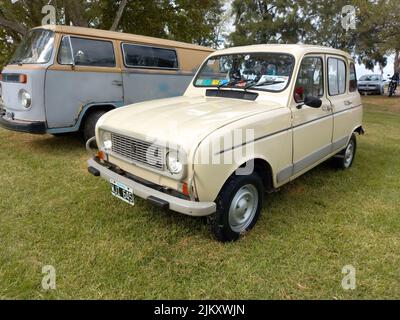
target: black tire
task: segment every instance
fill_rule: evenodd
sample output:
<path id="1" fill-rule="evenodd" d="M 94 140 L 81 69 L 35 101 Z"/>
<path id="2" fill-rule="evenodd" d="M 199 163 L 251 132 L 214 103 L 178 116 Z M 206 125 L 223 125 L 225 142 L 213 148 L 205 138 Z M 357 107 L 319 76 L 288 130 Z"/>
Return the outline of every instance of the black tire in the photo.
<path id="1" fill-rule="evenodd" d="M 83 125 L 83 137 L 86 143 L 89 139 L 95 136 L 95 128 L 98 121 L 107 111 L 101 110 L 97 110 L 99 111 L 94 111 L 89 114 L 86 119 Z"/>
<path id="2" fill-rule="evenodd" d="M 249 231 L 254 227 L 260 215 L 262 207 L 264 192 L 263 182 L 257 173 L 245 176 L 239 176 L 235 175 L 228 179 L 221 191 L 216 201 L 218 211 L 208 218 L 209 225 L 212 233 L 217 240 L 221 242 L 230 242 L 238 240 L 243 234 Z M 244 210 L 243 218 L 249 213 L 248 219 L 241 225 L 236 225 L 232 224 L 232 220 L 237 222 L 239 210 Z M 231 212 L 231 206 L 234 207 L 233 200 L 237 205 Z M 251 199 L 246 198 L 246 191 Z M 251 198 L 253 194 L 255 198 Z M 257 197 L 257 201 L 253 200 Z"/>
<path id="3" fill-rule="evenodd" d="M 335 156 L 335 164 L 337 168 L 344 170 L 349 169 L 352 165 L 354 161 L 356 155 L 357 147 L 357 140 L 356 135 L 357 134 L 353 133 L 350 139 L 348 144 L 345 149 Z M 351 154 L 351 158 L 349 158 L 350 152 Z"/>

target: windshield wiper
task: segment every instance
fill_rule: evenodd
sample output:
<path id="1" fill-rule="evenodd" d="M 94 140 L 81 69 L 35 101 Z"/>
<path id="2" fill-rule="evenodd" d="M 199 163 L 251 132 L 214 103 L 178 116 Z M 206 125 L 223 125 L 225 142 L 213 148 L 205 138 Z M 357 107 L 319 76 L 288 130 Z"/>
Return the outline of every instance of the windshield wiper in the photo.
<path id="1" fill-rule="evenodd" d="M 252 83 L 245 87 L 245 90 L 249 90 L 248 89 L 260 86 L 264 86 L 283 83 L 286 81 L 274 81 L 269 80 L 259 83 Z"/>

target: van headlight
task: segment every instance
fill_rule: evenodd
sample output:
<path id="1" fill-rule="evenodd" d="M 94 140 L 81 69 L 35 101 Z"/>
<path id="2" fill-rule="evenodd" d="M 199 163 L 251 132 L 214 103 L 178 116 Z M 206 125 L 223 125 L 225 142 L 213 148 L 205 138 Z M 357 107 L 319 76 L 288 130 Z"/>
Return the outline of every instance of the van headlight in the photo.
<path id="1" fill-rule="evenodd" d="M 170 151 L 167 155 L 166 163 L 167 165 L 168 170 L 172 173 L 170 174 L 181 174 L 183 170 L 184 166 L 184 165 L 179 156 L 179 153 L 175 151 Z"/>
<path id="2" fill-rule="evenodd" d="M 101 137 L 102 145 L 103 150 L 107 152 L 112 150 L 112 138 L 111 133 L 106 131 L 102 131 Z"/>
<path id="3" fill-rule="evenodd" d="M 30 108 L 31 104 L 32 101 L 31 96 L 28 92 L 22 89 L 19 93 L 20 102 L 23 107 L 27 109 Z"/>

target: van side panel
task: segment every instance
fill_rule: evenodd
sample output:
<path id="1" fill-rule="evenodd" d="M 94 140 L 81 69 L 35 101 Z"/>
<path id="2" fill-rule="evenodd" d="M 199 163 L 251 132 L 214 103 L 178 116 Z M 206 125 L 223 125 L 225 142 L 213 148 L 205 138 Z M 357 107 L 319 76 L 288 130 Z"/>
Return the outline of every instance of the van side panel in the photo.
<path id="1" fill-rule="evenodd" d="M 123 73 L 123 78 L 125 98 L 125 104 L 130 104 L 155 99 L 174 97 L 183 95 L 191 80 L 194 74 L 188 73 L 183 74 L 178 72 L 169 73 L 157 72 L 149 72 L 139 70 L 135 71 L 128 71 Z"/>
<path id="2" fill-rule="evenodd" d="M 70 71 L 62 70 L 55 70 L 51 68 L 47 71 L 45 91 L 45 102 L 48 128 L 56 128 L 73 127 L 77 121 L 83 108 L 88 105 L 97 103 L 102 104 L 106 102 L 123 102 L 123 96 L 122 76 L 120 72 L 105 72 L 83 71 L 77 70 L 73 72 L 69 66 Z"/>

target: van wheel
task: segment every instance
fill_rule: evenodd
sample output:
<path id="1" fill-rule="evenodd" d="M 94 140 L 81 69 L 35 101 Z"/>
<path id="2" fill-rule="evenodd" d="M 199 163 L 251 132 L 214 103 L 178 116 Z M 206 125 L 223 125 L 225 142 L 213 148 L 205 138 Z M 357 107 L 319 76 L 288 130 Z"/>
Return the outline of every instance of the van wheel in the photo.
<path id="1" fill-rule="evenodd" d="M 355 133 L 353 133 L 351 138 L 346 148 L 337 155 L 335 159 L 336 165 L 338 168 L 343 169 L 347 169 L 351 167 L 354 161 L 356 153 L 357 146 L 357 142 Z"/>
<path id="2" fill-rule="evenodd" d="M 253 228 L 259 218 L 262 206 L 264 191 L 262 180 L 255 172 L 253 174 L 245 176 L 232 176 L 225 184 L 216 201 L 217 205 L 217 212 L 211 215 L 208 219 L 212 233 L 219 242 L 230 242 L 238 240 L 240 236 L 249 231 Z"/>
<path id="3" fill-rule="evenodd" d="M 99 111 L 94 111 L 89 114 L 84 124 L 83 131 L 83 136 L 85 140 L 85 142 L 89 140 L 91 138 L 95 136 L 95 128 L 98 121 L 107 111 L 101 110 L 97 110 Z"/>

